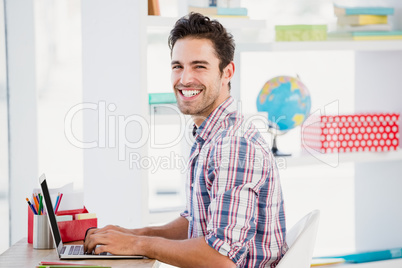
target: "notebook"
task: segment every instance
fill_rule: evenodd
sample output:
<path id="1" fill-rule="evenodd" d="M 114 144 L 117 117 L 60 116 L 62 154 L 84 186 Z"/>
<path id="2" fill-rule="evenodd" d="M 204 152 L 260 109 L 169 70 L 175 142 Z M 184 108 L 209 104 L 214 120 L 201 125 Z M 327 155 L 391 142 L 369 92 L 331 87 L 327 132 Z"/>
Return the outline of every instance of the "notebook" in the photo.
<path id="1" fill-rule="evenodd" d="M 142 256 L 134 256 L 114 255 L 105 252 L 98 255 L 96 254 L 85 254 L 83 250 L 83 245 L 63 245 L 59 229 L 57 223 L 47 184 L 45 174 L 43 174 L 39 177 L 39 181 L 42 192 L 44 198 L 45 206 L 47 212 L 47 216 L 51 229 L 52 234 L 54 239 L 56 249 L 60 259 L 91 259 L 95 258 L 97 259 L 110 258 L 123 259 L 121 258 L 130 259 L 134 259 L 145 258 Z"/>

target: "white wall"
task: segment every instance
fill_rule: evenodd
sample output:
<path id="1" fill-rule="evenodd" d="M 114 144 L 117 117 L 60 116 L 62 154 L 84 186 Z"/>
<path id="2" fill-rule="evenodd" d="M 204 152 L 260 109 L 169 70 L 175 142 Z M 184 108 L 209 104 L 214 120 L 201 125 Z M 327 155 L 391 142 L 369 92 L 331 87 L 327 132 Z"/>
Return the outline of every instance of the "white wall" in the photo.
<path id="1" fill-rule="evenodd" d="M 402 201 L 401 191 L 402 187 L 402 168 L 401 161 L 391 161 L 393 162 L 360 163 L 355 165 L 356 235 L 356 250 L 372 250 L 397 247 L 401 247 L 402 235 L 402 212 L 400 208 Z M 402 113 L 402 94 L 400 80 L 402 65 L 402 51 L 381 51 L 379 52 L 356 52 L 356 75 L 355 108 L 357 113 L 374 112 Z M 399 137 L 401 137 L 402 130 L 400 126 Z M 398 124 L 402 123 L 401 117 Z"/>
<path id="2" fill-rule="evenodd" d="M 146 52 L 145 47 L 146 41 L 145 28 L 141 24 L 147 11 L 146 1 L 129 1 L 87 0 L 82 2 L 83 84 L 83 100 L 90 108 L 83 111 L 84 130 L 84 142 L 93 142 L 90 148 L 84 150 L 84 181 L 85 203 L 90 212 L 96 212 L 99 220 L 98 225 L 113 224 L 129 227 L 137 227 L 146 223 L 147 203 L 147 172 L 134 166 L 130 168 L 129 156 L 136 153 L 145 157 L 147 153 L 147 143 L 141 145 L 137 148 L 133 149 L 148 137 L 147 130 L 148 97 L 146 83 Z"/>

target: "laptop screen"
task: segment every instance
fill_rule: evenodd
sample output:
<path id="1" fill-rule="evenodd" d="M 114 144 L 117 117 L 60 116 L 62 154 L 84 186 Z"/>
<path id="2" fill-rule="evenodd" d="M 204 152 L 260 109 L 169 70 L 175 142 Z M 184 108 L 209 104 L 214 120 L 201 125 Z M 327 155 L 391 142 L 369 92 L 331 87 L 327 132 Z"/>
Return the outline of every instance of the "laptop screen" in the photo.
<path id="1" fill-rule="evenodd" d="M 50 225 L 51 225 L 52 231 L 56 246 L 56 248 L 58 248 L 61 241 L 61 237 L 59 229 L 57 223 L 56 218 L 51 200 L 50 195 L 47 184 L 45 174 L 43 174 L 39 179 L 44 199 Z"/>

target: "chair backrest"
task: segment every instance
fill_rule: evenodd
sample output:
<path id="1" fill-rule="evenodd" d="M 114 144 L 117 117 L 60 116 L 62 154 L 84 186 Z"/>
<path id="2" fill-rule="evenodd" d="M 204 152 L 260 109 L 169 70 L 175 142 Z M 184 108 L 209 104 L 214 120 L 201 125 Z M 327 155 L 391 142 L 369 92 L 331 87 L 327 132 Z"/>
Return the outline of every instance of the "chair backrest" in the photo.
<path id="1" fill-rule="evenodd" d="M 320 212 L 319 210 L 314 210 L 305 216 L 300 220 L 287 232 L 286 237 L 286 241 L 288 245 L 289 249 L 285 254 L 276 267 L 279 268 L 310 268 L 318 227 Z"/>

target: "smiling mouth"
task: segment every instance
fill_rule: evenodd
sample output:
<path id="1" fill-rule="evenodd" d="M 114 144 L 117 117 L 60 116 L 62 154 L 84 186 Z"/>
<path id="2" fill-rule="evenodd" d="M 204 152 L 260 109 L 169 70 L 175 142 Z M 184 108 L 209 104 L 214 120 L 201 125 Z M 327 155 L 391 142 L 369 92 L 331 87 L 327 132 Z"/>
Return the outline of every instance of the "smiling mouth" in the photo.
<path id="1" fill-rule="evenodd" d="M 192 97 L 197 95 L 202 91 L 200 90 L 180 90 L 180 91 L 184 97 Z"/>

